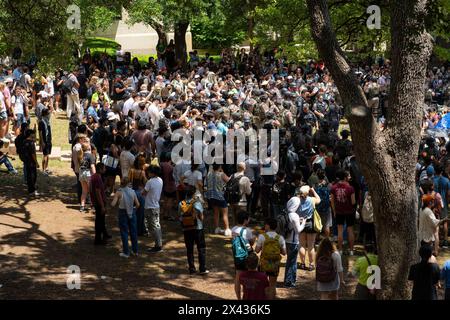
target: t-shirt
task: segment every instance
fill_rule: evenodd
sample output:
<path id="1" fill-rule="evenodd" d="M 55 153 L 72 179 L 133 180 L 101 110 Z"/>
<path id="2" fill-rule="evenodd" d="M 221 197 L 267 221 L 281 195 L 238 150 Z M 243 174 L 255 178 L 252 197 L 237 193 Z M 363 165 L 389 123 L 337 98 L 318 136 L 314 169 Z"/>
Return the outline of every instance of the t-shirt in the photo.
<path id="1" fill-rule="evenodd" d="M 71 94 L 73 95 L 77 95 L 78 94 L 78 90 L 75 85 L 75 84 L 79 84 L 77 77 L 73 74 L 70 74 L 68 78 L 72 84 L 71 90 Z"/>
<path id="2" fill-rule="evenodd" d="M 148 180 L 145 186 L 145 191 L 147 191 L 147 193 L 145 197 L 145 209 L 155 209 L 160 208 L 160 204 L 159 203 L 162 191 L 163 186 L 163 182 L 161 178 L 157 177 L 155 177 Z"/>
<path id="3" fill-rule="evenodd" d="M 267 300 L 265 289 L 269 287 L 269 282 L 266 274 L 262 272 L 252 271 L 243 271 L 239 276 L 239 282 L 243 287 L 243 300 Z"/>
<path id="4" fill-rule="evenodd" d="M 106 200 L 105 189 L 103 181 L 101 175 L 96 173 L 97 174 L 92 175 L 90 179 L 90 191 L 92 204 L 95 206 L 98 205 L 103 205 Z M 96 190 L 99 189 L 101 194 L 101 199 L 97 199 L 97 194 Z"/>
<path id="5" fill-rule="evenodd" d="M 444 265 L 441 271 L 441 280 L 444 281 L 445 287 L 446 289 L 450 289 L 450 260 L 447 260 L 444 264 Z"/>
<path id="6" fill-rule="evenodd" d="M 40 121 L 39 120 L 38 129 L 41 133 L 43 139 L 42 143 L 46 145 L 51 144 L 52 140 L 51 126 L 50 125 L 48 120 L 44 120 L 44 119 Z"/>
<path id="7" fill-rule="evenodd" d="M 439 220 L 435 216 L 434 212 L 429 208 L 427 207 L 422 210 L 420 210 L 419 215 L 419 229 L 418 236 L 420 241 L 430 242 L 436 240 L 434 235 L 436 231 L 439 224 Z"/>
<path id="8" fill-rule="evenodd" d="M 133 165 L 135 160 L 135 156 L 129 151 L 125 150 L 121 152 L 119 161 L 122 173 L 122 177 L 128 177 L 128 173 L 130 169 Z"/>
<path id="9" fill-rule="evenodd" d="M 26 139 L 23 146 L 23 153 L 22 155 L 24 159 L 24 164 L 28 164 L 30 166 L 36 166 L 36 164 L 32 159 L 33 155 L 36 155 L 36 151 L 35 144 L 34 142 L 28 139 Z"/>
<path id="10" fill-rule="evenodd" d="M 78 154 L 82 149 L 82 147 L 81 143 L 76 143 L 78 144 L 75 144 L 72 150 L 72 160 L 74 167 L 74 169 L 75 173 L 79 173 L 80 165 L 79 167 L 78 158 Z"/>
<path id="11" fill-rule="evenodd" d="M 437 300 L 436 286 L 440 278 L 440 273 L 439 266 L 434 263 L 429 263 L 425 264 L 419 263 L 411 266 L 410 269 L 408 279 L 414 282 L 413 283 L 412 300 Z"/>
<path id="12" fill-rule="evenodd" d="M 352 204 L 351 196 L 356 192 L 353 187 L 347 183 L 338 182 L 331 187 L 331 193 L 334 197 L 335 210 L 337 215 L 341 215 L 352 214 L 354 211 L 354 207 Z"/>
<path id="13" fill-rule="evenodd" d="M 147 130 L 138 130 L 134 132 L 133 131 L 132 138 L 135 142 L 137 147 L 138 147 L 140 152 L 148 152 L 148 154 L 151 150 L 150 144 L 153 139 L 152 135 L 150 131 L 146 129 Z"/>
<path id="14" fill-rule="evenodd" d="M 233 239 L 238 236 L 239 236 L 242 229 L 242 228 L 246 228 L 245 229 L 242 236 L 244 236 L 242 237 L 250 242 L 253 238 L 253 234 L 251 229 L 246 227 L 238 226 L 234 226 L 232 229 L 232 237 Z"/>
<path id="15" fill-rule="evenodd" d="M 184 182 L 189 185 L 195 187 L 197 187 L 198 182 L 202 182 L 203 180 L 203 178 L 201 172 L 197 170 L 194 171 L 188 170 L 183 175 L 185 178 Z"/>
<path id="16" fill-rule="evenodd" d="M 256 245 L 256 250 L 258 251 L 259 248 L 263 248 L 265 240 L 265 238 L 263 234 L 260 234 L 258 237 Z M 286 250 L 286 246 L 285 239 L 282 237 L 284 236 L 279 235 L 279 244 L 281 251 Z M 278 234 L 274 231 L 268 231 L 266 233 L 269 238 L 274 239 Z"/>
<path id="17" fill-rule="evenodd" d="M 123 106 L 122 113 L 124 116 L 128 116 L 128 114 L 130 110 L 135 111 L 137 106 L 137 104 L 131 96 L 130 98 L 126 100 Z"/>
<path id="18" fill-rule="evenodd" d="M 16 115 L 19 114 L 24 114 L 24 100 L 22 96 L 18 96 L 18 97 L 14 95 L 14 96 L 11 97 L 11 105 L 15 106 L 14 107 L 14 112 Z"/>
<path id="19" fill-rule="evenodd" d="M 80 171 L 90 171 L 92 163 L 93 164 L 95 164 L 95 157 L 89 152 L 85 152 L 80 163 Z"/>
<path id="20" fill-rule="evenodd" d="M 176 190 L 176 186 L 173 174 L 173 167 L 170 162 L 161 162 L 160 165 L 162 173 L 163 184 L 163 188 L 164 192 L 171 193 L 175 192 Z"/>
<path id="21" fill-rule="evenodd" d="M 367 286 L 367 281 L 370 275 L 367 271 L 369 264 L 366 257 L 362 257 L 358 258 L 353 267 L 353 271 L 357 276 L 358 274 L 358 283 L 364 286 Z M 378 259 L 377 255 L 372 254 L 368 253 L 367 256 L 369 258 L 371 265 L 378 265 Z"/>

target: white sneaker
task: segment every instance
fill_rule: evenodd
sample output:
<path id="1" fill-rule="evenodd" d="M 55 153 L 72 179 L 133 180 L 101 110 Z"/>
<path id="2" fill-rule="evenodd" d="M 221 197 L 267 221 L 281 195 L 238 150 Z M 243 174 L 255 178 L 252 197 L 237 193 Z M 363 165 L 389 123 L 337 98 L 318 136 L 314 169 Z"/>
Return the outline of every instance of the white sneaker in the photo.
<path id="1" fill-rule="evenodd" d="M 224 236 L 229 237 L 233 236 L 232 235 L 232 233 L 231 229 L 226 229 L 224 232 Z"/>
<path id="2" fill-rule="evenodd" d="M 125 253 L 120 253 L 119 256 L 123 258 L 129 258 L 129 255 L 123 254 Z"/>
<path id="3" fill-rule="evenodd" d="M 223 230 L 221 228 L 217 227 L 214 232 L 215 234 L 219 234 L 223 233 Z"/>

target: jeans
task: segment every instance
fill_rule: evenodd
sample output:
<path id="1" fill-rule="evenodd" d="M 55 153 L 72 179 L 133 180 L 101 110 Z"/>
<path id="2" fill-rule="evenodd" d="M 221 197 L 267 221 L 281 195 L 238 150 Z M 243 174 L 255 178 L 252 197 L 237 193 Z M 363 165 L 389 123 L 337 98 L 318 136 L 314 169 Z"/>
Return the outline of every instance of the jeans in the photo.
<path id="1" fill-rule="evenodd" d="M 145 218 L 144 213 L 145 199 L 142 195 L 140 190 L 135 190 L 135 193 L 140 204 L 139 208 L 136 211 L 137 223 L 137 232 L 138 236 L 141 236 L 145 234 L 145 221 L 144 223 Z"/>
<path id="2" fill-rule="evenodd" d="M 106 228 L 105 220 L 105 216 L 106 215 L 101 212 L 101 206 L 97 205 L 95 205 L 95 241 L 96 243 L 100 243 L 101 241 L 106 240 L 106 236 L 108 235 Z"/>
<path id="3" fill-rule="evenodd" d="M 26 166 L 26 176 L 28 189 L 28 193 L 34 193 L 36 190 L 37 170 L 36 166 L 30 166 L 28 163 Z"/>
<path id="4" fill-rule="evenodd" d="M 5 165 L 9 172 L 14 172 L 14 168 L 9 160 L 6 156 L 2 156 L 4 157 L 0 158 L 0 165 L 3 164 Z"/>
<path id="5" fill-rule="evenodd" d="M 184 232 L 184 238 L 185 244 L 187 251 L 187 256 L 189 268 L 190 271 L 196 271 L 194 260 L 194 243 L 197 247 L 199 263 L 199 268 L 200 272 L 206 271 L 206 246 L 204 234 L 204 230 L 188 230 Z"/>
<path id="6" fill-rule="evenodd" d="M 286 243 L 287 255 L 287 257 L 285 269 L 285 275 L 284 282 L 285 286 L 295 286 L 296 282 L 297 274 L 297 263 L 299 248 L 299 244 Z"/>
<path id="7" fill-rule="evenodd" d="M 149 232 L 149 228 L 150 228 L 154 231 L 155 241 L 155 246 L 158 247 L 162 247 L 162 233 L 161 229 L 159 216 L 160 212 L 160 208 L 153 208 L 151 209 L 145 209 L 144 214 L 145 212 L 145 227 L 148 234 Z"/>
<path id="8" fill-rule="evenodd" d="M 135 211 L 133 213 L 131 219 L 128 215 L 126 209 L 119 209 L 119 213 L 118 217 L 120 232 L 123 248 L 123 254 L 130 255 L 128 239 L 128 235 L 130 235 L 132 246 L 132 250 L 134 253 L 138 253 L 137 227 L 137 219 Z"/>
<path id="9" fill-rule="evenodd" d="M 77 191 L 78 203 L 81 203 L 82 188 L 81 183 L 79 180 L 79 173 L 75 173 L 77 180 Z"/>

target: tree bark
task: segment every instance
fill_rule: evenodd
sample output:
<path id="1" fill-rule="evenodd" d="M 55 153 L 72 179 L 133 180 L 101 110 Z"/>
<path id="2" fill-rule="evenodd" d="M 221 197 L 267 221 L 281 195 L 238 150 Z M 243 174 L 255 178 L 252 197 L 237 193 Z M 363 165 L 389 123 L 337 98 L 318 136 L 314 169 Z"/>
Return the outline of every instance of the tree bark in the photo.
<path id="1" fill-rule="evenodd" d="M 162 24 L 156 22 L 152 24 L 152 28 L 157 32 L 158 36 L 158 39 L 166 48 L 168 43 L 167 41 L 167 37 L 166 33 Z"/>
<path id="2" fill-rule="evenodd" d="M 426 66 L 432 50 L 431 36 L 425 30 L 424 18 L 426 14 L 426 0 L 400 0 L 390 3 L 392 72 L 389 110 L 384 131 L 380 130 L 368 107 L 366 98 L 353 73 L 342 50 L 338 44 L 332 27 L 326 0 L 307 0 L 312 34 L 321 57 L 325 62 L 338 88 L 344 104 L 346 115 L 350 125 L 356 158 L 367 181 L 372 196 L 374 212 L 382 287 L 379 295 L 380 299 L 408 299 L 410 295 L 410 288 L 407 282 L 409 268 L 417 255 L 417 222 L 418 200 L 415 185 L 415 167 L 420 139 L 421 107 L 424 99 L 423 82 L 425 78 Z"/>
<path id="3" fill-rule="evenodd" d="M 186 34 L 189 24 L 189 22 L 179 22 L 175 24 L 174 32 L 175 52 L 177 62 L 181 60 L 182 66 L 185 66 L 187 62 L 187 51 L 186 38 Z"/>
<path id="4" fill-rule="evenodd" d="M 254 51 L 253 50 L 253 40 L 254 34 L 255 20 L 253 15 L 252 15 L 247 18 L 247 34 L 250 44 L 250 52 Z"/>

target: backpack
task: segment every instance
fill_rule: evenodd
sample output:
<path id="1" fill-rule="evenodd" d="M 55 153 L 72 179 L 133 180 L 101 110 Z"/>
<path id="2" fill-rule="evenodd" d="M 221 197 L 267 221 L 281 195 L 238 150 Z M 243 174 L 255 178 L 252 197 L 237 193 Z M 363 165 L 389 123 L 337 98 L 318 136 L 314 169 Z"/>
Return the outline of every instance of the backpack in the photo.
<path id="1" fill-rule="evenodd" d="M 324 283 L 328 283 L 334 281 L 336 277 L 337 273 L 334 267 L 334 263 L 332 257 L 330 256 L 322 256 L 317 259 L 316 272 L 316 281 Z"/>
<path id="2" fill-rule="evenodd" d="M 420 179 L 420 177 L 422 173 L 423 172 L 427 170 L 427 167 L 426 166 L 422 166 L 419 170 L 416 170 L 416 184 L 419 185 Z"/>
<path id="3" fill-rule="evenodd" d="M 186 201 L 182 201 L 180 207 L 181 212 L 182 214 L 181 218 L 181 222 L 183 229 L 183 231 L 190 230 L 195 230 L 197 226 L 197 221 L 194 209 L 194 201 L 191 201 L 191 203 L 187 203 Z"/>
<path id="4" fill-rule="evenodd" d="M 276 232 L 281 235 L 285 238 L 289 235 L 292 230 L 288 211 L 284 208 L 281 212 L 276 218 L 277 222 L 277 227 Z"/>
<path id="5" fill-rule="evenodd" d="M 233 175 L 229 181 L 226 184 L 224 188 L 224 196 L 227 203 L 232 204 L 236 204 L 240 202 L 241 196 L 239 185 L 240 180 L 242 177 L 237 178 Z"/>
<path id="6" fill-rule="evenodd" d="M 232 240 L 232 249 L 234 260 L 236 264 L 241 264 L 245 262 L 248 256 L 248 250 L 247 248 L 249 244 L 247 240 L 243 237 L 243 233 L 245 229 L 246 228 L 242 227 L 240 234 L 233 239 Z"/>
<path id="7" fill-rule="evenodd" d="M 281 258 L 280 250 L 280 246 L 279 242 L 280 236 L 278 235 L 274 238 L 270 238 L 265 232 L 263 235 L 265 239 L 262 250 L 260 268 L 261 266 L 261 271 L 266 272 L 273 272 L 277 273 L 279 269 Z"/>
<path id="8" fill-rule="evenodd" d="M 67 77 L 63 82 L 61 86 L 61 88 L 62 92 L 66 94 L 70 94 L 72 90 L 74 84 L 72 83 L 74 82 L 69 79 L 69 76 L 67 76 Z"/>
<path id="9" fill-rule="evenodd" d="M 361 215 L 362 220 L 367 223 L 372 223 L 374 222 L 373 213 L 372 203 L 371 198 L 369 194 L 366 194 L 363 204 Z"/>
<path id="10" fill-rule="evenodd" d="M 319 196 L 321 200 L 319 204 L 316 207 L 317 211 L 321 213 L 327 213 L 330 207 L 330 191 L 327 185 L 319 184 L 315 189 L 316 192 Z"/>

